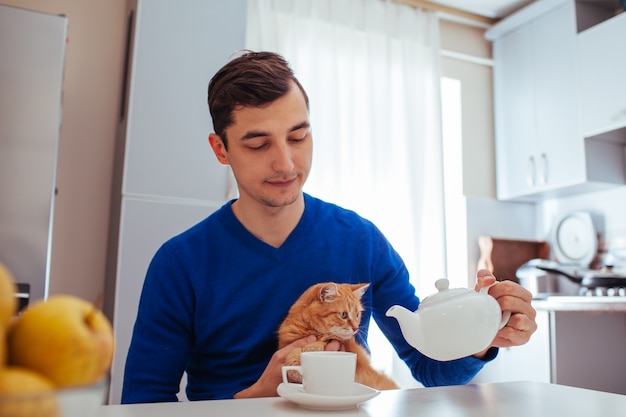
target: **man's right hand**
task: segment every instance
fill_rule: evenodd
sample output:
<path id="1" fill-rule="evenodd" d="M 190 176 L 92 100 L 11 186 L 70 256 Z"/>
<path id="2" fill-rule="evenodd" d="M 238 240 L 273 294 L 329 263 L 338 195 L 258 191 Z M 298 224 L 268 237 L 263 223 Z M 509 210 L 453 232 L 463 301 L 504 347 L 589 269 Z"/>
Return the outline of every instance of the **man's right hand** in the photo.
<path id="1" fill-rule="evenodd" d="M 277 387 L 282 381 L 282 367 L 289 352 L 295 348 L 301 348 L 317 339 L 313 335 L 299 339 L 277 351 L 273 354 L 271 359 L 266 368 L 258 380 L 251 386 L 235 394 L 234 399 L 246 398 L 273 397 L 278 396 L 277 391 Z"/>

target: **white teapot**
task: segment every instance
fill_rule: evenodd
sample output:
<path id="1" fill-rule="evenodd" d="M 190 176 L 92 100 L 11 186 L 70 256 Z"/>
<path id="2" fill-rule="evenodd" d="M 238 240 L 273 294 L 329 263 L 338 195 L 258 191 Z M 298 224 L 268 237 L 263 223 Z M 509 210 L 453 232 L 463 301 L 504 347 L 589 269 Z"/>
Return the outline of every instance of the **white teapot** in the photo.
<path id="1" fill-rule="evenodd" d="M 436 281 L 435 285 L 439 292 L 425 298 L 420 304 L 417 311 L 413 312 L 399 305 L 395 305 L 389 308 L 386 315 L 397 319 L 404 337 L 409 344 L 430 358 L 441 361 L 448 361 L 472 355 L 486 349 L 494 339 L 499 329 L 505 326 L 511 315 L 510 311 L 502 312 L 498 302 L 487 293 L 490 286 L 481 288 L 479 292 L 463 288 L 449 289 L 449 281 L 444 278 Z"/>

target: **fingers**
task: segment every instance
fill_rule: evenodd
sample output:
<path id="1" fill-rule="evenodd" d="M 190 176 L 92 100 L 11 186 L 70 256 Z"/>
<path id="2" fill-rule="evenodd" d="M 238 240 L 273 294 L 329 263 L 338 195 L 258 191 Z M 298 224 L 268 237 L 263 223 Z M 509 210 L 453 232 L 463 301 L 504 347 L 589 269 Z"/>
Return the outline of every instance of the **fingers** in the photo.
<path id="1" fill-rule="evenodd" d="M 284 363 L 286 359 L 288 354 L 294 349 L 298 348 L 302 348 L 310 343 L 315 342 L 316 338 L 312 335 L 308 336 L 295 341 L 290 344 L 285 346 L 274 353 L 275 362 Z"/>
<path id="2" fill-rule="evenodd" d="M 492 346 L 503 347 L 516 346 L 524 344 L 528 341 L 537 328 L 535 320 L 537 312 L 531 305 L 532 295 L 529 291 L 512 281 L 506 280 L 497 283 L 497 285 L 492 285 L 497 282 L 496 278 L 488 269 L 480 269 L 476 275 L 477 279 L 475 289 L 477 291 L 484 287 L 491 285 L 489 289 L 489 294 L 494 297 L 499 304 L 502 311 L 511 311 L 511 317 L 505 326 L 497 333 L 496 337 L 492 343 Z"/>
<path id="3" fill-rule="evenodd" d="M 537 328 L 535 320 L 537 312 L 531 305 L 532 295 L 529 291 L 512 281 L 505 280 L 500 282 L 489 289 L 489 294 L 495 298 L 503 311 L 511 311 L 512 315 L 504 328 L 500 329 L 492 345 L 501 347 L 518 346 L 526 343 Z"/>
<path id="4" fill-rule="evenodd" d="M 325 349 L 327 351 L 345 351 L 345 348 L 342 343 L 341 343 L 337 340 L 331 340 L 326 344 Z"/>
<path id="5" fill-rule="evenodd" d="M 513 281 L 505 280 L 500 282 L 496 285 L 490 288 L 489 293 L 492 296 L 497 299 L 503 296 L 507 295 L 518 298 L 526 302 L 530 302 L 532 299 L 532 295 L 529 291 Z"/>
<path id="6" fill-rule="evenodd" d="M 528 342 L 531 336 L 537 330 L 537 325 L 535 321 L 528 316 L 523 314 L 513 314 L 505 327 L 500 330 L 497 335 L 492 344 L 493 346 L 504 347 L 517 346 L 522 345 Z"/>
<path id="7" fill-rule="evenodd" d="M 316 341 L 316 337 L 310 334 L 309 336 L 299 339 L 291 343 L 276 351 L 272 356 L 267 366 L 257 381 L 249 387 L 235 394 L 234 398 L 243 398 L 266 397 L 277 396 L 277 387 L 282 381 L 282 374 L 281 370 L 286 361 L 288 355 L 295 349 L 301 349 L 311 343 Z"/>
<path id="8" fill-rule="evenodd" d="M 534 321 L 536 314 L 536 310 L 531 306 L 532 295 L 530 292 L 519 285 L 511 281 L 503 281 L 490 288 L 489 294 L 495 298 L 503 311 L 511 311 L 513 315 L 518 314 L 522 314 L 527 316 Z"/>
<path id="9" fill-rule="evenodd" d="M 496 278 L 489 270 L 485 269 L 480 269 L 476 275 L 477 279 L 475 287 L 475 290 L 478 291 L 482 288 L 490 285 L 496 282 Z"/>

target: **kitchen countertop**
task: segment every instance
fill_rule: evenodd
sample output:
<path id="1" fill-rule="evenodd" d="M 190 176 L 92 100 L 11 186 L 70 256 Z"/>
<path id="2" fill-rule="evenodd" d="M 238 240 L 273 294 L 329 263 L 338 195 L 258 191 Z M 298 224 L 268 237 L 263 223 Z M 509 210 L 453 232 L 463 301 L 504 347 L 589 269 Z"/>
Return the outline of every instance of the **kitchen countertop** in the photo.
<path id="1" fill-rule="evenodd" d="M 532 304 L 534 308 L 538 310 L 559 311 L 593 311 L 616 312 L 626 312 L 626 297 L 620 296 L 611 297 L 583 296 L 548 296 L 534 299 L 533 298 Z"/>
<path id="2" fill-rule="evenodd" d="M 102 406 L 94 417 L 165 417 L 176 416 L 195 417 L 218 416 L 241 417 L 277 417 L 315 415 L 331 415 L 337 417 L 407 417 L 411 416 L 430 417 L 455 416 L 474 417 L 529 417 L 551 417 L 555 416 L 582 417 L 598 416 L 609 417 L 623 416 L 626 409 L 626 396 L 554 384 L 521 381 L 499 383 L 383 391 L 376 397 L 351 410 L 322 412 L 307 410 L 280 397 L 255 399 L 203 401 L 178 403 L 166 403 Z"/>

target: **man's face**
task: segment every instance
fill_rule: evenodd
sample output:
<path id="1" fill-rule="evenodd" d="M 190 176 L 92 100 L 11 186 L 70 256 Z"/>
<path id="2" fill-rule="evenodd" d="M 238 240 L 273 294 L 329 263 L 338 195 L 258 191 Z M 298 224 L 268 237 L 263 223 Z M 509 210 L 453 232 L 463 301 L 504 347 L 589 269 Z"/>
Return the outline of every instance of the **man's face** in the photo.
<path id="1" fill-rule="evenodd" d="M 304 98 L 299 88 L 293 83 L 290 92 L 264 107 L 237 107 L 233 113 L 234 122 L 226 131 L 229 150 L 225 150 L 219 138 L 212 134 L 211 144 L 220 162 L 231 166 L 239 188 L 240 200 L 248 202 L 250 199 L 268 207 L 281 207 L 293 204 L 301 195 L 303 186 L 310 172 L 312 157 L 312 139 L 308 111 Z"/>

